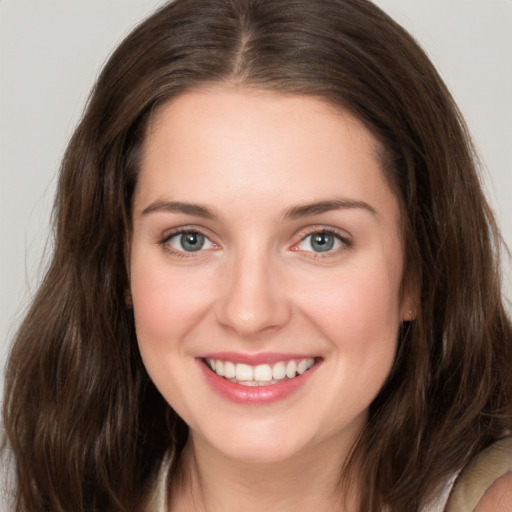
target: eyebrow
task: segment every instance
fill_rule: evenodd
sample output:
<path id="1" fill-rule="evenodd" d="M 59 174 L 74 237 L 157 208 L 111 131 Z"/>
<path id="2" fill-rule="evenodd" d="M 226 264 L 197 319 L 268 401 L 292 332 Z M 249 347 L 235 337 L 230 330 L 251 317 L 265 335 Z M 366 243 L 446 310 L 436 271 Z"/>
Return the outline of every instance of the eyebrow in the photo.
<path id="1" fill-rule="evenodd" d="M 365 202 L 357 200 L 341 199 L 321 201 L 298 205 L 285 210 L 284 215 L 284 219 L 297 219 L 321 214 L 330 211 L 344 209 L 362 209 L 367 211 L 373 215 L 378 216 L 377 212 L 372 206 Z M 209 207 L 199 204 L 176 201 L 164 201 L 162 200 L 153 202 L 142 211 L 142 216 L 157 212 L 181 213 L 195 216 L 211 220 L 217 219 L 219 215 Z"/>
<path id="2" fill-rule="evenodd" d="M 317 215 L 333 210 L 348 209 L 362 209 L 367 211 L 373 215 L 378 216 L 377 211 L 370 205 L 364 201 L 345 199 L 335 199 L 316 202 L 295 206 L 286 210 L 284 216 L 285 219 L 295 219 Z"/>
<path id="3" fill-rule="evenodd" d="M 142 216 L 155 212 L 159 212 L 182 213 L 212 220 L 217 218 L 218 216 L 211 208 L 197 204 L 174 201 L 155 201 L 145 208 L 142 212 Z"/>

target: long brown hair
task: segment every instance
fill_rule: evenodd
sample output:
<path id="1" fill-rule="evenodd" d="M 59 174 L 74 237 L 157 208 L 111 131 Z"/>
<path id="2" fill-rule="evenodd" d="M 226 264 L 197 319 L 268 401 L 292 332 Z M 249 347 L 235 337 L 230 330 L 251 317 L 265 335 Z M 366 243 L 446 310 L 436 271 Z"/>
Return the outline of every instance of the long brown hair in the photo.
<path id="1" fill-rule="evenodd" d="M 15 511 L 132 511 L 140 509 L 166 449 L 178 453 L 186 441 L 187 427 L 154 388 L 139 358 L 132 312 L 125 299 L 129 284 L 126 270 L 131 220 L 131 203 L 147 126 L 156 109 L 186 90 L 226 82 L 284 93 L 312 95 L 353 112 L 384 145 L 383 164 L 401 206 L 406 264 L 404 283 L 416 296 L 417 317 L 402 328 L 395 364 L 387 382 L 371 406 L 369 423 L 354 448 L 344 474 L 354 474 L 364 485 L 360 512 L 418 511 L 437 486 L 485 446 L 512 430 L 512 329 L 501 296 L 498 256 L 501 242 L 493 217 L 482 193 L 476 168 L 476 157 L 462 117 L 437 72 L 411 36 L 368 0 L 175 0 L 147 19 L 124 40 L 105 65 L 63 160 L 54 211 L 54 254 L 46 276 L 16 337 L 7 370 L 4 415 L 6 442 L 13 454 L 17 483 Z"/>

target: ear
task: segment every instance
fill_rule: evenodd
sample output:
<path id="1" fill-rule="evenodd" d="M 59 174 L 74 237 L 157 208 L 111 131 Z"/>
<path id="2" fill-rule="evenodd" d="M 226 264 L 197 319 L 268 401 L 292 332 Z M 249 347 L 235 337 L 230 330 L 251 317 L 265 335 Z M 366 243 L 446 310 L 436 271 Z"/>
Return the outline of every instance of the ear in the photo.
<path id="1" fill-rule="evenodd" d="M 412 291 L 410 286 L 405 285 L 403 291 L 401 306 L 401 318 L 403 322 L 410 322 L 416 319 L 417 315 L 418 309 L 416 298 L 416 294 Z"/>
<path id="2" fill-rule="evenodd" d="M 412 309 L 406 309 L 405 312 L 402 313 L 402 321 L 405 322 L 410 322 L 416 319 L 416 314 L 414 310 Z"/>

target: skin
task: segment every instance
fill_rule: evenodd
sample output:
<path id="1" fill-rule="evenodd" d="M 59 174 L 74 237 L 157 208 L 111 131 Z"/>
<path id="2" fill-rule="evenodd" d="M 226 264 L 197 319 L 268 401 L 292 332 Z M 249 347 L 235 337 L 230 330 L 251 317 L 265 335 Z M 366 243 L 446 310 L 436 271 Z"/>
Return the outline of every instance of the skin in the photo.
<path id="1" fill-rule="evenodd" d="M 512 509 L 512 472 L 509 472 L 496 480 L 490 488 L 486 491 L 475 509 L 475 512 L 510 512 Z"/>
<path id="2" fill-rule="evenodd" d="M 159 110 L 148 132 L 139 180 L 135 194 L 130 265 L 132 300 L 141 355 L 149 373 L 161 393 L 191 428 L 171 494 L 171 510 L 340 510 L 340 503 L 355 496 L 340 496 L 337 484 L 344 459 L 367 420 L 369 405 L 380 390 L 392 366 L 400 323 L 411 316 L 411 298 L 402 292 L 403 259 L 399 206 L 386 180 L 379 157 L 379 144 L 364 126 L 351 115 L 314 98 L 221 86 L 184 94 Z M 311 354 L 320 362 L 305 384 L 290 396 L 267 405 L 234 404 L 221 396 L 206 382 L 197 358 L 210 351 L 257 354 L 261 352 Z M 184 252 L 176 229 L 184 228 L 204 234 L 208 238 L 202 251 Z M 336 232 L 334 249 L 320 254 L 311 245 L 311 232 Z M 352 201 L 352 207 L 337 207 L 318 213 L 296 209 L 306 204 L 335 200 Z M 176 211 L 163 206 L 171 201 L 205 206 L 216 215 L 209 219 L 192 211 Z"/>

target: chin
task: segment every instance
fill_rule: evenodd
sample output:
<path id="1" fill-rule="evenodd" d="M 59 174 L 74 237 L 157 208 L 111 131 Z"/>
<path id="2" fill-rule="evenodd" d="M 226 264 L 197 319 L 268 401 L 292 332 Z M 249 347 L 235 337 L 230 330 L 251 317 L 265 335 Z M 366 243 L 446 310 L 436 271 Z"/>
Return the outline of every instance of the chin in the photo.
<path id="1" fill-rule="evenodd" d="M 241 462 L 264 463 L 276 463 L 288 460 L 303 450 L 308 443 L 303 439 L 297 439 L 296 436 L 290 435 L 289 429 L 281 429 L 277 432 L 271 429 L 260 428 L 254 426 L 243 429 L 236 429 L 236 431 L 226 430 L 211 437 L 202 437 L 204 441 L 226 457 L 232 460 Z"/>

